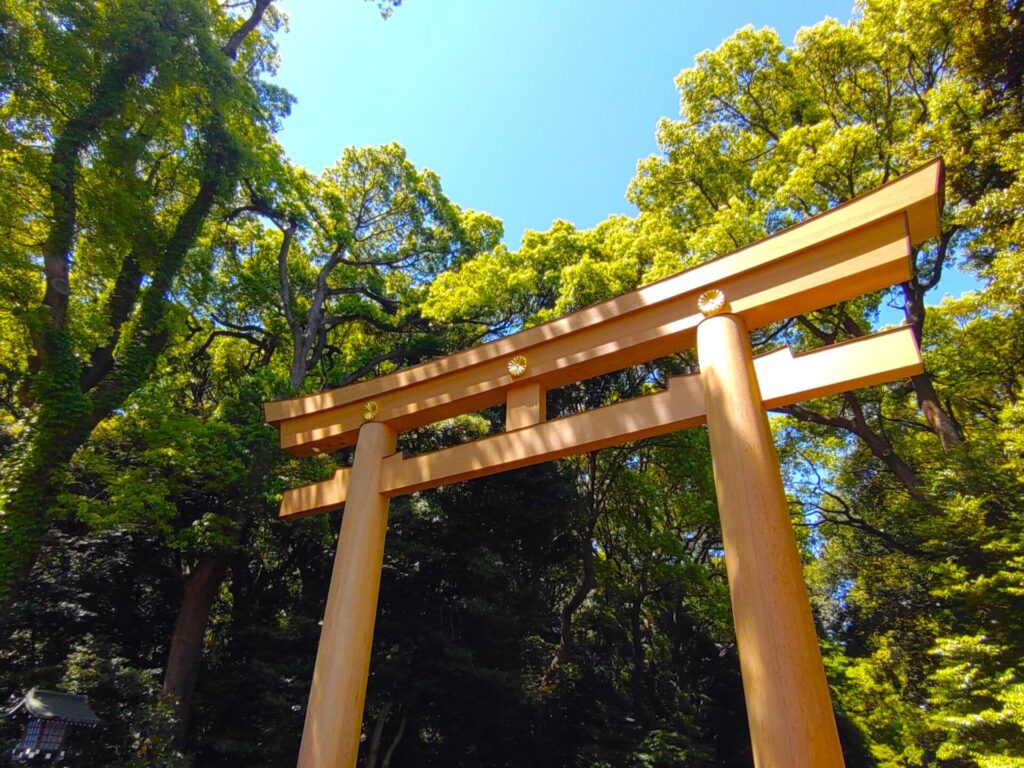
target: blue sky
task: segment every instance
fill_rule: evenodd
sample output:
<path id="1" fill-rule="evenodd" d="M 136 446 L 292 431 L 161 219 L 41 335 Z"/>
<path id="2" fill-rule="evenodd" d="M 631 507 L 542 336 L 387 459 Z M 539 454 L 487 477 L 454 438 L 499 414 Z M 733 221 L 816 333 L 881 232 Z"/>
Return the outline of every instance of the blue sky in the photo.
<path id="1" fill-rule="evenodd" d="M 463 207 L 486 211 L 504 220 L 506 241 L 516 248 L 525 229 L 547 229 L 557 217 L 588 228 L 613 213 L 632 213 L 624 194 L 639 159 L 657 151 L 654 134 L 658 118 L 678 116 L 678 96 L 673 80 L 701 51 L 714 47 L 742 25 L 773 26 L 788 43 L 798 28 L 830 16 L 848 21 L 853 0 L 735 0 L 718 4 L 688 0 L 405 0 L 388 21 L 382 21 L 374 3 L 357 0 L 282 0 L 280 6 L 290 17 L 290 31 L 280 37 L 282 63 L 278 79 L 298 100 L 279 137 L 292 159 L 315 172 L 332 163 L 346 146 L 400 142 L 414 163 L 437 171 L 448 196 Z M 960 290 L 949 282 L 944 290 Z"/>

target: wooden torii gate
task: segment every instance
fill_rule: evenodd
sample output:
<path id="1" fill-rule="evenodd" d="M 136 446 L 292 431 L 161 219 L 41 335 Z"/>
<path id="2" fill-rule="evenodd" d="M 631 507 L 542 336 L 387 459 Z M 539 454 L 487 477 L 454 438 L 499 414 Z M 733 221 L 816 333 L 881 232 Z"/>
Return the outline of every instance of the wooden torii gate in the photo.
<path id="1" fill-rule="evenodd" d="M 300 457 L 356 444 L 352 468 L 339 468 L 331 479 L 285 492 L 279 515 L 289 519 L 345 507 L 298 760 L 299 768 L 352 768 L 357 760 L 390 497 L 397 496 L 707 423 L 739 656 L 755 764 L 759 768 L 830 768 L 844 764 L 766 409 L 917 374 L 924 370 L 912 330 L 904 327 L 793 356 L 787 348 L 752 358 L 749 330 L 903 282 L 911 278 L 911 246 L 939 234 L 943 165 L 938 159 L 886 185 L 748 247 L 618 297 L 480 346 L 352 386 L 265 404 L 266 420 L 279 426 L 282 448 Z M 575 415 L 546 421 L 545 391 L 682 351 L 696 344 L 700 373 L 671 378 L 666 390 Z M 395 452 L 398 432 L 505 403 L 505 432 L 412 458 Z"/>

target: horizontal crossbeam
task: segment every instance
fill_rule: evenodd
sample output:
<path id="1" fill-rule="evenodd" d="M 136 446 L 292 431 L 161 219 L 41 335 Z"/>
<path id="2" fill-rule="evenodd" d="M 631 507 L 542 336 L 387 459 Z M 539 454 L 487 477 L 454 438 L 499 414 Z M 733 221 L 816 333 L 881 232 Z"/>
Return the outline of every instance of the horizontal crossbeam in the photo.
<path id="1" fill-rule="evenodd" d="M 485 438 L 473 442 L 409 458 L 397 453 L 383 460 L 380 492 L 396 496 L 531 465 L 698 425 L 705 421 L 704 397 L 699 373 L 670 378 L 668 390 Z M 911 329 L 904 327 L 793 356 L 787 347 L 754 358 L 754 366 L 766 409 L 918 374 L 923 370 L 920 354 Z M 284 492 L 279 516 L 291 519 L 336 509 L 345 503 L 350 468 L 340 468 L 331 479 Z"/>
<path id="2" fill-rule="evenodd" d="M 504 402 L 508 389 L 533 382 L 548 390 L 691 348 L 702 316 L 696 304 L 700 294 L 712 287 L 725 291 L 732 312 L 741 316 L 751 329 L 899 283 L 911 278 L 910 246 L 938 234 L 942 165 L 939 160 L 839 207 L 736 252 L 616 298 L 507 337 L 438 360 L 344 388 L 265 404 L 266 419 L 279 425 L 282 448 L 301 456 L 354 444 L 368 400 L 374 401 L 375 419 L 403 431 Z M 508 368 L 512 356 L 525 357 L 525 370 L 514 378 Z"/>

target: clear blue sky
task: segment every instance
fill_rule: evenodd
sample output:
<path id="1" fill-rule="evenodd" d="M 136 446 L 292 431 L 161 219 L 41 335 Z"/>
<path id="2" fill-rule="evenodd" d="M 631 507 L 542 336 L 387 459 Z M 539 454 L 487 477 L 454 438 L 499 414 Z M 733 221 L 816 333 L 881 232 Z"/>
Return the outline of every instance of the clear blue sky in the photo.
<path id="1" fill-rule="evenodd" d="M 282 64 L 278 79 L 298 100 L 279 137 L 293 160 L 315 172 L 334 162 L 344 148 L 396 141 L 405 147 L 412 162 L 438 172 L 448 197 L 464 207 L 486 211 L 504 220 L 506 241 L 516 248 L 525 229 L 546 230 L 557 217 L 588 228 L 613 213 L 632 213 L 624 194 L 639 159 L 657 151 L 654 134 L 658 118 L 678 116 L 678 96 L 673 80 L 702 50 L 713 48 L 742 25 L 773 26 L 788 43 L 798 28 L 831 16 L 847 22 L 852 13 L 852 0 L 736 0 L 716 4 L 694 0 L 408 0 L 383 22 L 374 3 L 361 0 L 281 0 L 280 6 L 290 17 L 290 31 L 280 37 Z"/>

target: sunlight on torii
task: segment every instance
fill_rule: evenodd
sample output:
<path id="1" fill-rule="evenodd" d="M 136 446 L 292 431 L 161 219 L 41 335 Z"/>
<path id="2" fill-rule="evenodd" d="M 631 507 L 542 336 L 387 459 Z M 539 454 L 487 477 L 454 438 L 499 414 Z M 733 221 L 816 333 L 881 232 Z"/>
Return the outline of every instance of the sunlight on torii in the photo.
<path id="1" fill-rule="evenodd" d="M 844 765 L 787 505 L 765 409 L 916 374 L 924 370 L 912 330 L 904 327 L 793 357 L 786 348 L 754 359 L 750 351 L 749 330 L 906 281 L 911 277 L 910 247 L 938 234 L 944 165 L 937 159 L 895 181 L 739 251 L 550 322 L 447 357 L 344 388 L 265 404 L 266 419 L 279 427 L 282 447 L 299 456 L 356 444 L 354 467 L 339 469 L 331 479 L 285 493 L 280 516 L 297 517 L 346 506 L 313 679 L 299 759 L 300 766 L 356 766 L 390 497 L 597 449 L 708 422 L 729 584 L 756 766 L 832 767 Z M 666 391 L 551 421 L 545 420 L 545 391 L 687 349 L 696 345 L 701 373 L 672 378 Z M 506 432 L 410 459 L 394 452 L 398 432 L 505 402 Z"/>

